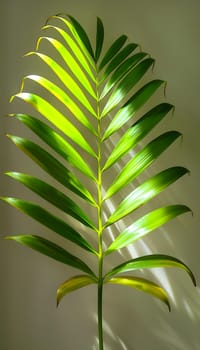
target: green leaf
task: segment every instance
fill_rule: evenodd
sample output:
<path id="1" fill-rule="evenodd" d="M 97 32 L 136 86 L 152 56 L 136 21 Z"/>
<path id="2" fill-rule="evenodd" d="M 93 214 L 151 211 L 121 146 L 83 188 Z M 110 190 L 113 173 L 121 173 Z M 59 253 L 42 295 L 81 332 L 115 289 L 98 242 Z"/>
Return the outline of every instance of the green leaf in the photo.
<path id="1" fill-rule="evenodd" d="M 39 120 L 29 115 L 21 114 L 15 114 L 11 116 L 13 116 L 22 122 L 28 127 L 39 137 L 46 143 L 55 151 L 60 155 L 73 166 L 76 167 L 80 171 L 93 180 L 97 180 L 96 179 L 90 167 L 84 160 L 80 154 L 62 137 L 56 132 L 46 124 Z"/>
<path id="2" fill-rule="evenodd" d="M 153 128 L 163 119 L 173 106 L 167 103 L 160 104 L 150 110 L 144 105 L 164 82 L 158 79 L 142 84 L 142 78 L 150 67 L 154 64 L 154 60 L 146 52 L 132 53 L 138 45 L 133 43 L 126 44 L 127 36 L 123 35 L 117 38 L 103 55 L 104 29 L 102 21 L 97 16 L 96 41 L 93 48 L 85 30 L 75 18 L 67 14 L 60 14 L 49 17 L 43 28 L 52 32 L 39 38 L 34 52 L 27 54 L 36 56 L 48 72 L 45 77 L 31 73 L 22 80 L 21 91 L 10 99 L 19 98 L 21 103 L 26 102 L 25 108 L 34 107 L 37 117 L 24 114 L 12 114 L 39 137 L 39 144 L 24 138 L 10 135 L 7 136 L 44 171 L 55 179 L 54 184 L 27 174 L 16 172 L 8 172 L 7 174 L 41 197 L 41 205 L 21 199 L 9 197 L 0 198 L 15 208 L 20 210 L 56 234 L 67 244 L 66 239 L 77 245 L 76 249 L 82 248 L 98 257 L 98 278 L 87 264 L 61 247 L 46 239 L 35 235 L 28 235 L 13 236 L 9 238 L 65 264 L 81 270 L 82 275 L 72 277 L 60 285 L 57 291 L 57 304 L 68 293 L 91 284 L 96 284 L 98 288 L 98 301 L 99 311 L 102 304 L 102 284 L 120 284 L 144 291 L 163 301 L 170 308 L 168 298 L 164 289 L 158 285 L 143 278 L 118 275 L 137 269 L 163 267 L 177 267 L 187 272 L 195 285 L 195 278 L 188 266 L 176 258 L 159 254 L 132 259 L 113 268 L 103 277 L 104 258 L 110 253 L 125 247 L 158 228 L 177 216 L 190 211 L 188 207 L 181 205 L 169 205 L 138 216 L 122 230 L 106 250 L 103 245 L 102 238 L 106 228 L 138 209 L 163 191 L 189 171 L 185 168 L 176 166 L 165 170 L 149 178 L 145 170 L 180 136 L 180 132 L 172 131 L 166 132 L 152 141 L 139 146 L 133 158 L 124 165 L 121 170 L 118 162 L 118 174 L 105 192 L 105 170 L 107 170 L 148 135 Z M 128 195 L 117 204 L 107 220 L 104 210 L 104 202 L 135 179 L 136 186 L 131 188 Z M 86 229 L 98 234 L 97 251 L 78 231 L 78 224 L 75 220 L 84 225 Z M 95 207 L 97 228 L 90 218 L 89 213 L 81 208 L 80 198 Z M 119 141 L 111 140 L 112 148 L 103 144 L 112 134 L 121 129 Z M 141 108 L 145 108 L 145 114 L 135 120 L 125 128 L 128 121 L 139 113 Z M 24 84 L 28 78 L 33 86 L 33 93 L 24 91 Z M 39 53 L 43 41 L 51 50 L 51 54 Z M 99 325 L 99 345 L 103 347 L 103 339 L 101 325 Z M 92 194 L 85 186 L 89 178 Z M 58 214 L 48 211 L 52 204 Z M 139 178 L 142 172 L 146 177 L 146 181 Z M 84 152 L 91 156 L 88 162 Z M 48 24 L 52 19 L 56 25 Z M 109 150 L 109 154 L 105 154 L 105 149 Z M 66 161 L 71 168 L 66 168 Z M 82 174 L 77 175 L 77 168 Z M 88 177 L 82 180 L 83 174 Z M 77 224 L 71 227 L 71 222 Z M 103 118 L 108 115 L 107 121 Z M 39 91 L 37 96 L 35 88 Z"/>
<path id="3" fill-rule="evenodd" d="M 53 29 L 59 33 L 65 41 L 67 45 L 68 45 L 78 61 L 82 66 L 88 74 L 93 81 L 95 82 L 95 78 L 93 73 L 82 51 L 77 44 L 70 36 L 65 30 L 56 26 L 50 25 L 45 25 L 42 29 L 44 30 L 49 29 Z"/>
<path id="4" fill-rule="evenodd" d="M 167 103 L 161 103 L 149 111 L 134 124 L 127 130 L 119 141 L 116 145 L 111 154 L 108 158 L 103 168 L 103 171 L 107 169 L 111 166 L 126 153 L 132 148 L 136 146 L 140 140 L 141 140 L 160 122 L 173 107 L 173 106 Z M 118 122 L 115 125 L 115 127 L 113 122 L 113 127 L 116 128 L 118 123 L 122 123 L 118 118 Z"/>
<path id="5" fill-rule="evenodd" d="M 100 18 L 98 16 L 97 18 L 97 23 L 96 40 L 96 44 L 95 57 L 95 61 L 97 62 L 100 56 L 102 49 L 104 38 L 104 27 L 102 22 Z"/>
<path id="6" fill-rule="evenodd" d="M 178 138 L 182 135 L 176 131 L 170 131 L 161 135 L 152 141 L 132 158 L 125 166 L 113 182 L 107 192 L 105 198 L 109 198 L 118 191 L 128 184 L 133 180 L 146 169 Z"/>
<path id="7" fill-rule="evenodd" d="M 71 254 L 56 244 L 48 240 L 36 235 L 19 235 L 17 236 L 9 236 L 5 238 L 12 240 L 13 240 L 21 244 L 29 247 L 43 254 L 69 266 L 71 266 L 85 272 L 94 277 L 95 277 L 93 271 L 89 268 L 90 267 L 81 260 L 75 256 Z"/>
<path id="8" fill-rule="evenodd" d="M 128 93 L 143 76 L 149 68 L 153 65 L 154 61 L 153 59 L 149 58 L 147 59 L 146 59 L 140 63 L 125 76 L 115 88 L 108 100 L 102 112 L 102 118 L 106 115 L 114 108 L 126 97 Z"/>
<path id="9" fill-rule="evenodd" d="M 130 118 L 134 116 L 139 109 L 140 108 L 144 105 L 153 94 L 164 82 L 165 81 L 159 80 L 154 80 L 148 83 L 135 93 L 116 114 L 104 134 L 102 140 L 106 139 L 115 132 L 123 126 Z"/>
<path id="10" fill-rule="evenodd" d="M 57 62 L 50 57 L 44 54 L 37 52 L 31 52 L 27 54 L 27 56 L 34 55 L 38 56 L 42 61 L 46 63 L 49 67 L 57 76 L 66 87 L 77 99 L 95 118 L 96 114 L 85 94 L 79 86 L 67 71 L 60 66 Z"/>
<path id="11" fill-rule="evenodd" d="M 58 111 L 55 107 L 47 101 L 39 96 L 35 94 L 23 92 L 24 93 L 19 93 L 15 95 L 17 97 L 30 104 L 40 113 L 48 120 L 66 135 L 82 148 L 88 153 L 94 157 L 96 157 L 95 153 L 91 147 L 78 130 L 71 122 L 67 120 L 63 114 Z"/>
<path id="12" fill-rule="evenodd" d="M 116 267 L 107 273 L 104 278 L 106 279 L 117 274 L 136 270 L 140 269 L 153 268 L 162 268 L 171 267 L 180 268 L 186 271 L 190 277 L 194 285 L 196 286 L 196 281 L 194 276 L 192 272 L 188 266 L 178 259 L 170 256 L 159 254 L 152 254 L 154 255 L 149 255 L 140 257 L 135 259 L 132 259 L 121 264 Z"/>
<path id="13" fill-rule="evenodd" d="M 150 212 L 137 220 L 132 224 L 125 229 L 111 244 L 106 251 L 106 256 L 112 252 L 127 246 L 148 234 L 154 230 L 160 227 L 176 217 L 192 210 L 186 206 L 182 205 L 171 205 L 165 207 L 159 208 Z"/>
<path id="14" fill-rule="evenodd" d="M 68 15 L 79 37 L 82 41 L 82 42 L 87 49 L 92 58 L 95 58 L 94 54 L 90 41 L 86 32 L 84 29 L 76 19 L 70 15 Z"/>
<path id="15" fill-rule="evenodd" d="M 85 42 L 83 42 L 81 37 L 73 24 L 73 23 L 70 22 L 68 18 L 69 16 L 66 14 L 57 14 L 59 15 L 52 16 L 48 19 L 47 23 L 49 23 L 49 20 L 54 19 L 56 19 L 63 22 L 69 30 L 78 45 L 92 67 L 95 68 L 94 55 L 89 53 L 87 48 L 85 44 Z"/>
<path id="16" fill-rule="evenodd" d="M 96 204 L 92 196 L 89 192 L 71 172 L 55 158 L 38 145 L 26 139 L 17 136 L 7 135 L 13 141 L 16 146 L 26 154 L 40 166 L 44 170 L 59 182 L 67 188 L 92 204 L 96 206 Z"/>
<path id="17" fill-rule="evenodd" d="M 16 180 L 20 182 L 31 190 L 36 193 L 44 199 L 55 206 L 85 225 L 95 230 L 95 227 L 91 220 L 88 217 L 76 203 L 63 193 L 47 183 L 37 178 L 33 177 L 29 175 L 16 172 L 8 172 L 7 175 Z"/>
<path id="18" fill-rule="evenodd" d="M 7 203 L 23 212 L 40 223 L 61 236 L 74 243 L 84 249 L 94 254 L 97 254 L 94 248 L 76 231 L 70 226 L 62 220 L 49 212 L 38 205 L 31 202 L 26 201 L 15 198 L 5 197 L 0 199 L 4 200 Z"/>
<path id="19" fill-rule="evenodd" d="M 134 43 L 131 43 L 127 45 L 113 58 L 107 66 L 100 81 L 102 83 L 108 76 L 114 70 L 118 67 L 118 65 L 122 63 L 124 59 L 128 57 L 129 55 L 130 54 L 136 49 L 138 45 Z"/>
<path id="20" fill-rule="evenodd" d="M 103 68 L 119 51 L 123 46 L 127 39 L 127 37 L 126 35 L 122 35 L 114 41 L 114 42 L 108 50 L 104 56 L 99 66 L 99 71 L 103 69 Z"/>
<path id="21" fill-rule="evenodd" d="M 29 75 L 24 78 L 24 80 L 29 79 L 36 82 L 46 89 L 60 101 L 64 104 L 79 122 L 95 135 L 96 135 L 96 131 L 83 112 L 73 100 L 65 92 L 56 85 L 49 80 L 40 76 L 36 75 Z"/>
<path id="22" fill-rule="evenodd" d="M 113 277 L 109 279 L 106 283 L 113 284 L 118 284 L 128 286 L 132 288 L 134 288 L 138 290 L 143 291 L 159 299 L 165 303 L 168 307 L 170 312 L 170 306 L 169 302 L 168 297 L 164 289 L 158 285 L 150 281 L 143 278 L 138 277 L 124 276 L 121 276 L 117 277 Z"/>
<path id="23" fill-rule="evenodd" d="M 37 45 L 37 50 L 39 46 L 39 45 L 42 40 L 46 40 L 55 48 L 58 53 L 62 58 L 67 66 L 69 68 L 76 78 L 90 95 L 96 100 L 96 96 L 92 87 L 86 75 L 77 62 L 66 47 L 59 41 L 53 38 L 49 37 L 39 37 Z"/>
<path id="24" fill-rule="evenodd" d="M 101 95 L 101 99 L 103 99 L 105 96 L 124 76 L 139 62 L 148 54 L 141 52 L 130 57 L 120 65 L 117 70 L 113 73 L 111 77 L 106 84 L 103 90 Z"/>
<path id="25" fill-rule="evenodd" d="M 175 167 L 169 168 L 163 171 L 149 179 L 130 193 L 119 205 L 112 215 L 110 217 L 105 225 L 106 227 L 121 219 L 144 204 L 157 195 L 174 182 L 184 175 L 189 172 L 185 167 Z"/>
<path id="26" fill-rule="evenodd" d="M 62 298 L 67 294 L 81 288 L 91 284 L 96 284 L 97 282 L 97 281 L 94 277 L 86 275 L 78 275 L 80 276 L 75 276 L 69 279 L 62 284 L 61 284 L 57 290 L 57 306 L 58 306 Z"/>

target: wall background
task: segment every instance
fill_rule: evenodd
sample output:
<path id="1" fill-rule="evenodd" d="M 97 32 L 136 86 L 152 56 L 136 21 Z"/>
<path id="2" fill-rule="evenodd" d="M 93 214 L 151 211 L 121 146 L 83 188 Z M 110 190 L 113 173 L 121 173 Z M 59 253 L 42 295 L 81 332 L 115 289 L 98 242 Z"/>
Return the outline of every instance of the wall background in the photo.
<path id="1" fill-rule="evenodd" d="M 166 191 L 163 198 L 170 202 L 185 203 L 193 209 L 195 216 L 186 215 L 165 226 L 161 232 L 156 232 L 136 245 L 136 250 L 125 250 L 124 255 L 129 258 L 133 253 L 158 252 L 177 256 L 190 266 L 194 273 L 200 287 L 199 254 L 200 241 L 199 234 L 200 221 L 199 208 L 200 191 L 199 182 L 200 164 L 199 160 L 200 142 L 200 122 L 199 107 L 200 73 L 199 62 L 200 52 L 199 37 L 200 33 L 199 20 L 200 4 L 198 0 L 143 0 L 103 1 L 87 0 L 49 1 L 2 0 L 0 4 L 1 21 L 0 26 L 1 44 L 0 65 L 1 147 L 1 172 L 16 169 L 23 170 L 24 160 L 31 173 L 33 165 L 16 150 L 4 136 L 6 132 L 21 134 L 22 127 L 5 117 L 15 107 L 8 104 L 9 97 L 18 91 L 22 77 L 35 68 L 22 55 L 33 48 L 41 27 L 49 15 L 61 12 L 68 12 L 77 18 L 87 30 L 91 37 L 94 35 L 97 15 L 102 18 L 105 26 L 106 45 L 121 33 L 126 33 L 131 41 L 139 42 L 157 61 L 154 76 L 168 81 L 167 100 L 176 105 L 175 117 L 169 117 L 161 128 L 167 127 L 181 131 L 184 136 L 183 143 L 178 142 L 161 161 L 161 166 L 178 163 L 189 168 L 191 174 Z M 1 350 L 36 350 L 97 349 L 96 340 L 96 288 L 89 287 L 73 293 L 64 299 L 59 310 L 55 306 L 55 291 L 57 286 L 74 272 L 34 252 L 1 239 L 0 244 L 0 346 Z M 106 288 L 104 296 L 105 342 L 105 350 L 193 350 L 200 350 L 200 288 L 194 288 L 185 273 L 181 271 L 158 271 L 153 275 L 154 280 L 160 277 L 171 298 L 172 312 L 168 313 L 164 305 L 145 295 L 123 288 Z M 42 233 L 43 229 L 26 217 L 1 203 L 1 238 L 6 234 L 32 232 Z M 22 189 L 1 174 L 1 195 L 22 195 Z M 116 254 L 108 261 L 108 265 L 123 261 L 123 257 Z"/>

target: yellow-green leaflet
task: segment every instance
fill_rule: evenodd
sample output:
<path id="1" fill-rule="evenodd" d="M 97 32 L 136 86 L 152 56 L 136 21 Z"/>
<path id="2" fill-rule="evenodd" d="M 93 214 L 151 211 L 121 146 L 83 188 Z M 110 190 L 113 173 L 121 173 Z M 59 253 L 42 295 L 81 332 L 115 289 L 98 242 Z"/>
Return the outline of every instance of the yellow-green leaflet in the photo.
<path id="1" fill-rule="evenodd" d="M 63 297 L 67 294 L 83 287 L 87 286 L 91 284 L 96 284 L 97 282 L 97 281 L 94 277 L 87 275 L 79 275 L 69 279 L 60 285 L 57 290 L 57 305 L 58 305 Z"/>
<path id="2" fill-rule="evenodd" d="M 15 96 L 21 99 L 30 104 L 39 112 L 53 124 L 70 138 L 82 148 L 91 155 L 95 157 L 95 153 L 76 127 L 68 120 L 66 118 L 62 113 L 57 110 L 54 106 L 44 99 L 37 95 L 24 92 L 22 93 L 16 94 Z"/>
<path id="3" fill-rule="evenodd" d="M 74 40 L 72 39 L 68 33 L 61 28 L 51 25 L 47 25 L 42 28 L 43 29 L 53 29 L 57 31 L 64 39 L 66 43 L 70 48 L 76 57 L 77 59 L 84 69 L 88 74 L 93 81 L 95 81 L 95 79 L 91 69 L 86 59 L 81 50 Z"/>
<path id="4" fill-rule="evenodd" d="M 65 91 L 55 84 L 49 80 L 40 76 L 36 75 L 30 75 L 26 77 L 25 76 L 24 80 L 27 79 L 33 80 L 42 86 L 47 90 L 65 105 L 74 116 L 81 123 L 89 130 L 94 134 L 96 134 L 96 131 L 83 112 L 79 107 L 73 100 Z"/>
<path id="5" fill-rule="evenodd" d="M 49 67 L 56 75 L 67 88 L 77 99 L 92 115 L 96 117 L 96 114 L 94 110 L 89 102 L 87 97 L 84 90 L 84 93 L 76 82 L 67 71 L 67 70 L 63 69 L 61 65 L 58 64 L 55 60 L 48 56 L 44 54 L 37 52 L 30 52 L 30 53 L 26 55 L 35 55 L 39 57 L 45 63 L 49 66 Z"/>
<path id="6" fill-rule="evenodd" d="M 171 184 L 187 173 L 188 173 L 188 169 L 181 167 L 173 167 L 163 171 L 146 181 L 129 194 L 119 205 L 112 215 L 109 218 L 106 224 L 108 226 L 121 219 L 125 216 L 129 214 L 136 209 L 147 202 L 161 192 Z"/>
<path id="7" fill-rule="evenodd" d="M 168 307 L 168 308 L 170 312 L 170 306 L 167 294 L 163 288 L 156 284 L 143 278 L 138 277 L 124 276 L 121 276 L 117 277 L 113 277 L 109 279 L 106 283 L 113 284 L 117 284 L 130 287 L 144 292 L 150 294 L 164 302 Z"/>
<path id="8" fill-rule="evenodd" d="M 50 37 L 40 37 L 38 41 L 38 46 L 42 40 L 46 40 L 53 45 L 53 46 L 57 51 L 59 54 L 63 59 L 65 63 L 69 68 L 82 85 L 91 96 L 96 99 L 96 96 L 92 87 L 87 77 L 79 65 L 70 53 L 68 49 L 66 49 L 64 45 L 59 41 Z"/>
<path id="9" fill-rule="evenodd" d="M 119 275 L 117 274 L 122 273 L 138 270 L 138 269 L 155 268 L 173 267 L 180 268 L 186 271 L 190 277 L 194 285 L 196 285 L 196 281 L 194 276 L 190 268 L 180 260 L 170 256 L 159 254 L 151 254 L 153 255 L 148 255 L 126 261 L 126 262 L 119 265 L 110 271 L 105 275 L 104 280 L 106 280 L 115 275 Z"/>
<path id="10" fill-rule="evenodd" d="M 96 179 L 91 169 L 80 154 L 60 135 L 45 123 L 38 119 L 26 114 L 12 114 L 14 117 L 23 123 L 29 128 L 45 143 L 49 146 L 56 152 L 65 160 L 74 167 L 93 180 L 97 180 Z"/>
<path id="11" fill-rule="evenodd" d="M 95 278 L 95 275 L 91 269 L 82 260 L 71 254 L 67 251 L 61 247 L 54 243 L 48 240 L 36 235 L 20 235 L 16 236 L 9 236 L 5 238 L 13 240 L 21 244 L 29 247 L 37 251 L 54 259 L 67 265 L 71 266 L 87 273 Z"/>
<path id="12" fill-rule="evenodd" d="M 125 229 L 122 233 L 120 233 L 107 249 L 106 254 L 109 254 L 113 251 L 120 249 L 132 243 L 141 238 L 147 234 L 163 225 L 174 218 L 184 213 L 191 211 L 189 207 L 182 205 L 171 205 L 154 210 L 143 216 L 137 220 L 132 224 Z"/>

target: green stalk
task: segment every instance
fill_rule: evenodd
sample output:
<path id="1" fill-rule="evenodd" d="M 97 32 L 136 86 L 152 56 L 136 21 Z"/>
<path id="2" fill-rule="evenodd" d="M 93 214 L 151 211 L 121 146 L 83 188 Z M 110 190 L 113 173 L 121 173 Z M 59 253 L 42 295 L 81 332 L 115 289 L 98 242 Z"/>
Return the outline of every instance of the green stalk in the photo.
<path id="1" fill-rule="evenodd" d="M 98 127 L 98 181 L 98 188 L 97 186 L 98 194 L 98 246 L 99 250 L 98 265 L 98 330 L 99 346 L 99 350 L 103 350 L 103 336 L 102 313 L 102 307 L 103 285 L 103 260 L 102 237 L 103 230 L 102 217 L 102 181 L 101 158 L 101 119 L 99 102 L 98 87 L 98 80 L 96 84 L 97 103 L 97 107 Z"/>

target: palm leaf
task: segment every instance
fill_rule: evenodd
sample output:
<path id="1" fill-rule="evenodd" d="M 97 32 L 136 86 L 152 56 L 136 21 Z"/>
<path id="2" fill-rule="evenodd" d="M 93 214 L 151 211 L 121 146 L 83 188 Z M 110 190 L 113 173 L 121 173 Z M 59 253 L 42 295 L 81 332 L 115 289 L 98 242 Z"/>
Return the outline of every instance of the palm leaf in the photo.
<path id="1" fill-rule="evenodd" d="M 50 37 L 41 37 L 38 39 L 37 46 L 37 51 L 39 48 L 40 42 L 44 40 L 48 41 L 56 50 L 58 53 L 62 58 L 65 63 L 80 83 L 91 96 L 96 99 L 96 96 L 92 87 L 86 75 L 80 67 L 69 51 L 65 47 L 61 42 L 57 40 Z"/>
<path id="2" fill-rule="evenodd" d="M 158 254 L 158 255 L 154 254 L 156 255 L 149 255 L 141 257 L 127 261 L 126 262 L 119 265 L 107 273 L 104 278 L 109 280 L 112 276 L 120 274 L 118 273 L 123 273 L 140 269 L 153 268 L 174 267 L 180 268 L 187 272 L 191 279 L 194 285 L 196 285 L 195 277 L 194 276 L 190 268 L 180 260 L 170 256 Z"/>
<path id="3" fill-rule="evenodd" d="M 97 23 L 96 38 L 96 42 L 95 57 L 95 61 L 97 62 L 101 54 L 102 49 L 103 45 L 104 37 L 104 29 L 103 24 L 100 18 L 98 16 L 97 19 Z"/>
<path id="4" fill-rule="evenodd" d="M 108 254 L 114 251 L 122 248 L 132 243 L 141 238 L 147 234 L 158 228 L 174 218 L 184 213 L 192 211 L 187 206 L 181 205 L 172 205 L 170 206 L 163 207 L 152 211 L 137 220 L 129 226 L 121 233 L 119 235 L 107 249 L 106 254 Z"/>
<path id="5" fill-rule="evenodd" d="M 83 157 L 71 146 L 69 142 L 62 137 L 56 132 L 46 124 L 41 121 L 40 120 L 29 115 L 23 114 L 12 114 L 14 117 L 23 123 L 29 128 L 43 141 L 66 160 L 69 164 L 76 168 L 87 176 L 95 181 L 96 179 L 91 169 L 88 164 L 84 161 Z"/>
<path id="6" fill-rule="evenodd" d="M 118 68 L 112 75 L 111 77 L 106 84 L 101 95 L 101 99 L 108 94 L 109 91 L 124 77 L 125 77 L 128 72 L 139 62 L 148 54 L 141 52 L 132 56 L 123 62 L 122 63 Z M 132 79 L 129 80 L 132 81 Z M 123 55 L 122 58 L 123 60 Z M 135 76 L 135 71 L 134 74 Z"/>
<path id="7" fill-rule="evenodd" d="M 155 92 L 164 82 L 165 81 L 159 80 L 153 80 L 145 85 L 138 91 L 121 107 L 112 120 L 104 134 L 103 139 L 104 140 L 106 139 L 119 129 L 126 123 L 127 123 L 129 119 L 133 117 L 138 110 L 142 107 Z"/>
<path id="8" fill-rule="evenodd" d="M 89 227 L 95 230 L 95 227 L 88 217 L 81 209 L 77 204 L 62 192 L 45 182 L 39 179 L 29 175 L 15 172 L 8 172 L 7 175 L 20 182 L 44 199 L 55 206 L 76 219 L 80 222 Z"/>
<path id="9" fill-rule="evenodd" d="M 142 82 L 146 72 L 156 63 L 145 51 L 135 52 L 139 45 L 135 43 L 126 44 L 127 36 L 122 34 L 104 52 L 104 27 L 102 21 L 97 17 L 95 49 L 82 25 L 73 16 L 66 14 L 60 14 L 49 17 L 43 29 L 48 34 L 38 39 L 35 50 L 25 55 L 39 58 L 50 73 L 50 77 L 31 73 L 23 79 L 20 91 L 10 99 L 16 97 L 34 111 L 28 114 L 18 112 L 11 115 L 28 127 L 39 139 L 42 145 L 37 141 L 17 136 L 8 135 L 15 145 L 37 164 L 50 178 L 43 180 L 25 172 L 14 171 L 6 173 L 43 199 L 41 205 L 26 200 L 10 197 L 1 198 L 6 202 L 62 237 L 72 242 L 78 247 L 97 256 L 98 260 L 98 277 L 86 263 L 63 248 L 45 238 L 34 235 L 16 235 L 9 238 L 67 265 L 77 268 L 86 274 L 70 277 L 57 289 L 57 304 L 68 293 L 91 284 L 98 284 L 99 350 L 103 350 L 102 323 L 102 292 L 104 284 L 118 284 L 144 291 L 161 300 L 170 308 L 168 298 L 164 289 L 155 283 L 139 277 L 129 276 L 120 276 L 119 274 L 138 269 L 162 267 L 177 267 L 187 272 L 195 285 L 195 279 L 189 267 L 177 258 L 158 254 L 132 259 L 114 267 L 103 276 L 103 265 L 105 256 L 131 244 L 180 215 L 191 210 L 183 204 L 171 204 L 148 212 L 123 230 L 105 250 L 103 246 L 103 235 L 106 235 L 106 228 L 117 222 L 147 203 L 188 172 L 186 168 L 179 166 L 173 166 L 163 170 L 142 182 L 138 177 L 148 169 L 181 135 L 178 131 L 168 131 L 157 136 L 149 143 L 145 144 L 145 138 L 174 107 L 170 104 L 162 101 L 154 106 L 138 119 L 137 114 L 161 86 L 167 85 L 163 80 L 155 79 Z M 108 216 L 104 210 L 112 196 L 118 192 L 121 197 L 122 189 L 133 181 L 140 184 L 124 198 L 119 197 L 120 201 L 108 219 L 102 220 Z M 121 167 L 119 161 L 126 154 L 142 141 L 139 152 Z M 86 230 L 97 238 L 98 251 L 83 237 Z M 55 206 L 62 214 L 62 218 L 46 209 L 46 203 L 51 204 L 52 212 Z M 44 40 L 52 48 L 51 53 L 40 51 Z M 105 191 L 109 176 L 106 171 L 112 166 L 113 179 Z M 122 135 L 117 143 L 112 140 L 112 135 L 120 129 Z M 89 215 L 89 205 L 92 210 L 96 210 L 96 225 Z M 33 91 L 27 92 L 25 88 L 27 79 L 30 86 L 34 85 Z M 76 229 L 68 222 L 69 216 L 76 220 Z M 110 150 L 107 146 L 107 140 L 115 146 Z M 51 177 L 56 181 L 51 184 Z M 52 34 L 48 35 L 50 29 Z"/>
<path id="10" fill-rule="evenodd" d="M 179 167 L 173 167 L 163 171 L 149 179 L 130 193 L 119 205 L 112 215 L 108 219 L 106 223 L 106 227 L 121 219 L 133 211 L 153 198 L 161 192 L 166 188 L 188 172 L 187 168 Z"/>
<path id="11" fill-rule="evenodd" d="M 151 66 L 153 65 L 154 61 L 154 60 L 149 58 L 145 60 L 144 60 L 128 73 L 116 87 L 109 98 L 102 112 L 102 118 L 106 115 L 115 107 L 120 103 L 123 101 L 124 97 L 126 97 L 129 92 L 135 85 L 144 75 Z"/>
<path id="12" fill-rule="evenodd" d="M 104 56 L 101 62 L 100 63 L 99 67 L 99 71 L 103 69 L 113 58 L 123 46 L 127 39 L 127 37 L 126 35 L 122 35 L 118 38 L 117 38 L 107 51 Z"/>
<path id="13" fill-rule="evenodd" d="M 33 81 L 39 84 L 43 87 L 59 100 L 59 101 L 63 103 L 64 106 L 68 108 L 68 109 L 73 115 L 81 123 L 89 130 L 96 135 L 96 131 L 83 112 L 76 103 L 74 103 L 73 99 L 65 92 L 55 84 L 48 79 L 45 78 L 37 75 L 30 75 L 24 78 L 23 86 L 26 79 L 28 79 Z M 60 127 L 61 126 L 59 122 L 59 129 Z"/>
<path id="14" fill-rule="evenodd" d="M 20 235 L 16 236 L 10 236 L 5 238 L 8 239 L 13 240 L 21 244 L 29 247 L 45 255 L 65 264 L 71 266 L 80 270 L 94 277 L 95 277 L 95 275 L 88 265 L 83 262 L 82 260 L 71 254 L 59 246 L 55 244 L 50 241 L 39 236 L 33 235 Z"/>
<path id="15" fill-rule="evenodd" d="M 133 180 L 148 167 L 177 139 L 181 134 L 176 131 L 171 131 L 163 134 L 152 141 L 146 146 L 134 157 L 129 161 L 120 173 L 113 182 L 106 194 L 106 198 L 110 197 L 129 183 Z"/>
<path id="16" fill-rule="evenodd" d="M 164 289 L 158 285 L 150 281 L 143 278 L 138 277 L 124 276 L 120 276 L 118 277 L 112 277 L 106 281 L 106 283 L 113 284 L 117 284 L 130 287 L 144 292 L 149 294 L 159 299 L 165 303 L 168 307 L 168 308 L 170 312 L 170 306 L 169 302 L 168 297 Z"/>
<path id="17" fill-rule="evenodd" d="M 136 49 L 138 45 L 134 43 L 131 43 L 127 45 L 113 58 L 108 65 L 107 65 L 100 82 L 102 83 L 109 75 L 111 73 L 123 62 L 125 58 L 126 58 Z"/>
<path id="18" fill-rule="evenodd" d="M 17 97 L 30 104 L 40 113 L 51 122 L 58 128 L 67 136 L 70 138 L 82 148 L 91 155 L 95 157 L 95 153 L 92 149 L 88 143 L 77 129 L 77 128 L 73 126 L 73 124 L 66 119 L 62 113 L 61 113 L 53 106 L 47 101 L 39 96 L 35 94 L 32 94 L 23 92 L 16 95 L 16 97 Z"/>
<path id="19" fill-rule="evenodd" d="M 84 93 L 76 82 L 66 70 L 53 59 L 50 57 L 44 54 L 37 52 L 31 52 L 27 54 L 27 56 L 34 55 L 38 56 L 55 74 L 66 87 L 87 110 L 94 116 L 96 115 L 94 110 L 91 105 L 85 93 L 85 90 Z M 29 97 L 30 101 L 30 102 L 34 102 L 32 98 L 31 100 L 29 94 L 27 95 L 20 95 L 19 93 L 17 97 Z"/>
<path id="20" fill-rule="evenodd" d="M 69 279 L 60 285 L 57 290 L 57 305 L 58 305 L 63 297 L 67 294 L 83 287 L 88 286 L 88 285 L 97 283 L 97 278 L 96 280 L 93 276 L 83 275 L 78 275 L 80 276 L 76 276 Z"/>
<path id="21" fill-rule="evenodd" d="M 2 198 L 3 200 L 11 205 L 16 208 L 20 210 L 34 219 L 45 226 L 66 239 L 71 241 L 82 248 L 92 253 L 96 254 L 95 250 L 78 232 L 64 221 L 59 218 L 35 203 L 30 202 L 15 198 L 9 197 L 5 197 L 7 198 Z"/>
<path id="22" fill-rule="evenodd" d="M 140 140 L 141 140 L 160 122 L 173 107 L 171 104 L 162 103 L 149 111 L 126 131 L 113 150 L 107 160 L 103 168 L 105 170 L 112 166 L 112 165 L 132 148 L 136 146 Z M 113 128 L 112 133 L 122 125 L 123 125 L 123 121 L 118 118 L 117 122 Z M 113 123 L 111 122 L 110 126 Z M 111 127 L 110 130 L 111 132 Z"/>
<path id="23" fill-rule="evenodd" d="M 49 24 L 42 27 L 43 30 L 53 29 L 60 34 L 60 35 L 64 40 L 66 44 L 71 50 L 76 58 L 79 62 L 79 63 L 84 69 L 87 72 L 91 79 L 95 82 L 95 79 L 89 64 L 86 58 L 78 44 L 76 42 L 66 31 L 59 27 L 54 25 L 49 25 Z M 66 24 L 68 24 L 71 29 L 71 24 L 64 19 L 65 18 L 59 17 L 57 16 L 56 18 L 61 20 Z"/>
<path id="24" fill-rule="evenodd" d="M 90 41 L 90 40 L 86 32 L 82 26 L 78 22 L 74 17 L 70 16 L 67 14 L 59 14 L 55 16 L 50 16 L 45 24 L 49 23 L 50 20 L 55 18 L 57 20 L 62 21 L 70 32 L 72 39 L 76 42 L 91 66 L 95 69 L 94 54 Z"/>
<path id="25" fill-rule="evenodd" d="M 64 166 L 54 157 L 52 155 L 36 144 L 26 139 L 20 137 L 8 135 L 11 140 L 15 143 L 15 145 L 31 158 L 43 169 L 54 178 L 63 185 L 70 190 L 91 203 L 95 205 L 94 200 L 89 192 L 81 183 L 73 173 L 71 172 Z"/>

